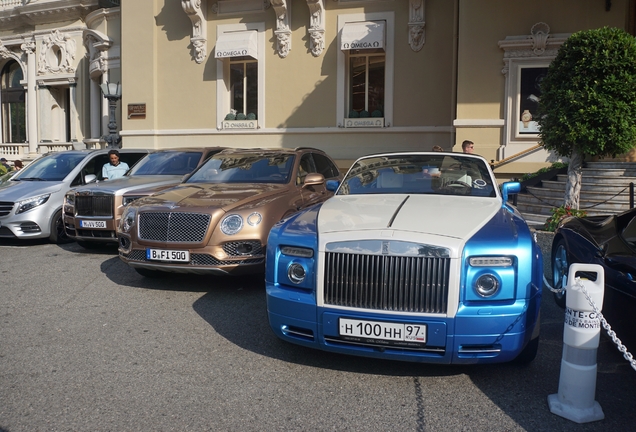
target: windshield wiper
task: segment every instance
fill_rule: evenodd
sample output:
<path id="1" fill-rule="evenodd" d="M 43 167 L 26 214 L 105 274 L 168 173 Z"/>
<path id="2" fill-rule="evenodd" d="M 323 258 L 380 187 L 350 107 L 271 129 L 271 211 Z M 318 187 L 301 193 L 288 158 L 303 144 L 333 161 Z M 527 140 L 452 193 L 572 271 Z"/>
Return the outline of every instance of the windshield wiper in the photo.
<path id="1" fill-rule="evenodd" d="M 27 177 L 25 178 L 21 178 L 18 180 L 33 181 L 45 181 L 47 180 L 37 177 Z M 17 180 L 19 179 L 14 179 Z"/>

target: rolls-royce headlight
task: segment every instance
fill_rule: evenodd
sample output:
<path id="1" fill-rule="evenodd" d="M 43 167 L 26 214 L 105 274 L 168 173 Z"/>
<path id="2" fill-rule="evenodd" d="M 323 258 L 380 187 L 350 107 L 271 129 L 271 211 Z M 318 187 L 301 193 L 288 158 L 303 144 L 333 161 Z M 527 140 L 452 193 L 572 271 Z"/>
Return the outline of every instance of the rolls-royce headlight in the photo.
<path id="1" fill-rule="evenodd" d="M 233 235 L 238 233 L 242 229 L 243 225 L 243 220 L 241 216 L 236 214 L 234 214 L 226 217 L 222 220 L 220 228 L 223 233 L 227 235 Z"/>
<path id="2" fill-rule="evenodd" d="M 17 214 L 23 213 L 46 203 L 50 197 L 51 194 L 45 194 L 38 196 L 24 200 L 18 202 L 18 207 L 16 211 L 16 215 Z"/>
<path id="3" fill-rule="evenodd" d="M 122 232 L 126 233 L 130 232 L 131 229 L 134 224 L 136 216 L 136 209 L 132 208 L 127 208 L 124 213 L 121 220 L 120 224 Z"/>
<path id="4" fill-rule="evenodd" d="M 122 200 L 123 207 L 129 204 L 138 199 L 142 198 L 142 196 L 124 196 Z"/>
<path id="5" fill-rule="evenodd" d="M 299 247 L 285 246 L 281 246 L 281 252 L 285 255 L 298 257 L 309 258 L 313 258 L 313 249 Z"/>
<path id="6" fill-rule="evenodd" d="M 499 290 L 500 285 L 498 280 L 495 275 L 489 274 L 483 274 L 476 279 L 475 286 L 475 292 L 482 297 L 490 297 L 496 294 Z"/>
<path id="7" fill-rule="evenodd" d="M 293 284 L 299 284 L 303 282 L 306 276 L 306 270 L 301 264 L 297 263 L 291 263 L 288 268 L 288 277 Z"/>
<path id="8" fill-rule="evenodd" d="M 513 265 L 513 261 L 511 257 L 497 256 L 491 257 L 471 257 L 469 260 L 469 264 L 474 267 L 509 267 Z"/>

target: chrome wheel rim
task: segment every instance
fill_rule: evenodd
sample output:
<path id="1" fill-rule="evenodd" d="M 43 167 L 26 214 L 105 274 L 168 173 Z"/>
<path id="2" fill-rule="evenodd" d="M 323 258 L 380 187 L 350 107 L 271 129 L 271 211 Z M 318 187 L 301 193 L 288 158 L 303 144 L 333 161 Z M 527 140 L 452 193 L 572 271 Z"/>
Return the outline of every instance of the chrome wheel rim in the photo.
<path id="1" fill-rule="evenodd" d="M 553 258 L 553 287 L 556 289 L 562 289 L 567 283 L 567 274 L 568 270 L 567 253 L 564 245 L 560 244 L 555 251 Z M 561 292 L 556 295 L 561 296 L 564 294 Z"/>

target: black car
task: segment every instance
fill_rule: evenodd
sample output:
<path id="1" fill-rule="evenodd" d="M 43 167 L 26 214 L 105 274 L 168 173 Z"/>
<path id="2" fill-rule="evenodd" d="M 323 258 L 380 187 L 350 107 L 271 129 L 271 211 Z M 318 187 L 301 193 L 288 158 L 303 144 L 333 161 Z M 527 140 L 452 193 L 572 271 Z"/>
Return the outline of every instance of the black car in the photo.
<path id="1" fill-rule="evenodd" d="M 636 325 L 631 315 L 636 309 L 636 208 L 616 215 L 579 218 L 574 217 L 565 219 L 556 230 L 552 248 L 552 268 L 554 289 L 567 286 L 568 268 L 571 263 L 598 264 L 604 268 L 605 287 L 602 313 L 619 338 L 630 348 L 636 343 Z M 555 300 L 561 307 L 565 307 L 565 293 L 554 293 Z"/>

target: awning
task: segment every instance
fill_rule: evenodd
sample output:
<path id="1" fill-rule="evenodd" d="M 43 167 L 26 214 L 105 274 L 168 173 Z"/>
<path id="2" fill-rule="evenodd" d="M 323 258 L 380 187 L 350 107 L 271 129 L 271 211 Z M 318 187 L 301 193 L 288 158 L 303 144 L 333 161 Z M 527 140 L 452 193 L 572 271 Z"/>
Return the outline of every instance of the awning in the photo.
<path id="1" fill-rule="evenodd" d="M 354 22 L 346 23 L 342 30 L 341 41 L 341 50 L 362 49 L 373 49 L 385 47 L 385 21 L 370 21 L 368 22 Z"/>
<path id="2" fill-rule="evenodd" d="M 238 31 L 234 32 L 227 32 L 220 35 L 216 41 L 215 54 L 215 58 L 222 58 L 248 56 L 257 59 L 258 50 L 257 47 L 257 31 Z"/>

